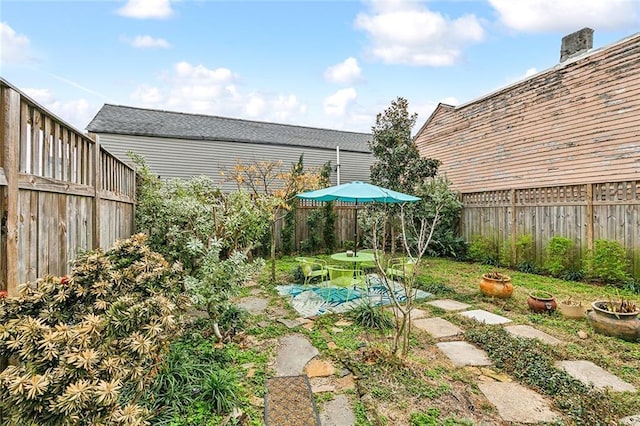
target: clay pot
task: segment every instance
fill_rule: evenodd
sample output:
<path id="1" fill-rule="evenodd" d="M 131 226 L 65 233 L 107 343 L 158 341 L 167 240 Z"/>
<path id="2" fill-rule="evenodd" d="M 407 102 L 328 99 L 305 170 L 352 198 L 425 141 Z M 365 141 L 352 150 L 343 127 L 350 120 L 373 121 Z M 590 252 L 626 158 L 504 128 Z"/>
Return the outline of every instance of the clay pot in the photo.
<path id="1" fill-rule="evenodd" d="M 585 317 L 586 310 L 584 306 L 580 305 L 573 305 L 565 304 L 561 302 L 558 306 L 559 311 L 565 318 L 572 319 L 580 319 Z"/>
<path id="2" fill-rule="evenodd" d="M 602 307 L 609 303 L 606 301 L 597 301 L 592 303 L 593 310 L 587 311 L 587 317 L 596 331 L 602 334 L 610 336 L 618 337 L 625 340 L 632 341 L 636 341 L 640 340 L 640 319 L 637 318 L 640 311 L 629 313 L 622 313 L 610 312 Z"/>
<path id="3" fill-rule="evenodd" d="M 483 294 L 487 296 L 495 297 L 500 298 L 508 298 L 512 295 L 513 291 L 513 285 L 511 284 L 511 280 L 509 276 L 501 274 L 501 278 L 491 278 L 486 275 L 488 274 L 483 274 L 482 279 L 480 283 L 480 289 Z"/>
<path id="4" fill-rule="evenodd" d="M 538 292 L 530 293 L 527 302 L 528 305 L 531 310 L 536 313 L 553 313 L 557 306 L 556 300 L 552 294 L 547 292 L 539 291 Z"/>

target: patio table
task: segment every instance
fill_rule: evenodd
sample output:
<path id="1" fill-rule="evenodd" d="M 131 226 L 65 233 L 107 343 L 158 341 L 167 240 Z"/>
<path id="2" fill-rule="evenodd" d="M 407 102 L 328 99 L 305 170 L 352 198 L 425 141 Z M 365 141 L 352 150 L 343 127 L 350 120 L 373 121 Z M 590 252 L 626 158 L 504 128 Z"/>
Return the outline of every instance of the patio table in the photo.
<path id="1" fill-rule="evenodd" d="M 364 262 L 373 262 L 375 259 L 374 254 L 369 252 L 357 252 L 356 255 L 347 256 L 346 252 L 338 252 L 340 253 L 335 253 L 330 256 L 332 260 L 345 263 L 353 263 L 354 270 L 358 268 L 358 264 Z"/>

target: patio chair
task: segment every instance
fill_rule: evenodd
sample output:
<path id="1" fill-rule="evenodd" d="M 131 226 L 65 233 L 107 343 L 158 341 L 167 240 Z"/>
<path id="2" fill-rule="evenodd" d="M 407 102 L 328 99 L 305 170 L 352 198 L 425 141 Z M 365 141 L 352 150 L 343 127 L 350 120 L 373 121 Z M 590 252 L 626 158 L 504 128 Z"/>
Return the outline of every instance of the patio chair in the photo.
<path id="1" fill-rule="evenodd" d="M 329 272 L 329 284 L 333 290 L 334 287 L 347 288 L 346 301 L 348 301 L 351 294 L 351 291 L 357 287 L 365 287 L 366 283 L 361 271 L 352 269 L 333 266 L 329 265 L 327 268 Z M 332 291 L 329 291 L 328 295 L 328 299 L 331 300 Z"/>
<path id="2" fill-rule="evenodd" d="M 388 278 L 394 280 L 399 279 L 402 281 L 404 281 L 408 275 L 412 274 L 415 266 L 415 262 L 413 259 L 403 258 L 394 258 L 390 260 L 389 265 L 385 271 Z"/>
<path id="3" fill-rule="evenodd" d="M 304 284 L 305 285 L 309 284 L 314 278 L 319 278 L 321 282 L 326 280 L 329 276 L 329 272 L 325 261 L 321 259 L 305 257 L 297 257 L 296 260 L 298 262 L 302 272 L 305 279 Z"/>
<path id="4" fill-rule="evenodd" d="M 373 273 L 377 272 L 377 268 L 375 260 L 370 262 L 361 262 L 359 265 L 364 273 Z M 381 265 L 385 264 L 384 263 L 384 251 L 379 249 L 378 250 L 374 249 L 363 249 L 358 251 L 361 253 L 370 253 L 375 255 L 377 251 L 377 256 Z"/>

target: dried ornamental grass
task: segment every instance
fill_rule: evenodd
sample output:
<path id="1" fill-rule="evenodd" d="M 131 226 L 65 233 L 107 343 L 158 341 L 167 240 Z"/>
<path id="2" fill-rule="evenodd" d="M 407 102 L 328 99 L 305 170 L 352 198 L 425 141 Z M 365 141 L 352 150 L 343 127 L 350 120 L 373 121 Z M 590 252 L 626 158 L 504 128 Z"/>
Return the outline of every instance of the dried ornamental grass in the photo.
<path id="1" fill-rule="evenodd" d="M 180 266 L 168 264 L 162 256 L 150 250 L 143 234 L 119 242 L 108 252 L 97 251 L 85 253 L 75 260 L 70 277 L 46 277 L 35 284 L 23 286 L 18 297 L 0 299 L 0 355 L 18 361 L 0 373 L 0 406 L 8 424 L 62 425 L 67 424 L 146 424 L 150 414 L 133 402 L 121 400 L 123 386 L 132 386 L 139 392 L 153 377 L 170 341 L 178 331 L 179 317 L 186 307 L 187 300 L 182 293 Z"/>

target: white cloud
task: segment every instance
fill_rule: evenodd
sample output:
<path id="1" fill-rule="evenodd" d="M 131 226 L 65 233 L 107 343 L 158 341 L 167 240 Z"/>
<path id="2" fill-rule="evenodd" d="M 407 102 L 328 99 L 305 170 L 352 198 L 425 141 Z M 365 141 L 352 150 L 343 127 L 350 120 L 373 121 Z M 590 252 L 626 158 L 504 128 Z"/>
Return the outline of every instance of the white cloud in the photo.
<path id="1" fill-rule="evenodd" d="M 172 16 L 173 12 L 171 7 L 170 0 L 128 0 L 126 4 L 116 12 L 121 15 L 127 17 L 141 19 L 163 19 Z"/>
<path id="2" fill-rule="evenodd" d="M 350 84 L 357 80 L 361 77 L 361 68 L 359 67 L 357 59 L 350 57 L 338 64 L 328 67 L 324 74 L 325 80 L 337 83 Z"/>
<path id="3" fill-rule="evenodd" d="M 528 69 L 527 69 L 524 75 L 524 78 L 527 78 L 532 76 L 536 74 L 537 73 L 537 69 L 533 67 Z"/>
<path id="4" fill-rule="evenodd" d="M 22 90 L 45 108 L 76 128 L 82 131 L 95 115 L 99 107 L 91 104 L 85 99 L 63 100 L 57 99 L 49 89 L 31 88 L 27 88 Z"/>
<path id="5" fill-rule="evenodd" d="M 512 29 L 528 32 L 561 31 L 575 31 L 585 26 L 596 29 L 603 29 L 618 30 L 635 26 L 638 22 L 640 4 L 635 0 L 516 0 L 488 0 L 498 14 L 501 22 Z"/>
<path id="6" fill-rule="evenodd" d="M 371 41 L 370 54 L 388 64 L 405 64 L 423 66 L 446 66 L 453 65 L 461 58 L 463 49 L 468 45 L 483 40 L 484 31 L 478 19 L 473 15 L 464 15 L 455 19 L 451 19 L 437 12 L 432 11 L 418 3 L 405 0 L 398 0 L 389 2 L 371 2 L 371 13 L 362 13 L 357 16 L 354 26 L 367 32 Z"/>
<path id="7" fill-rule="evenodd" d="M 345 115 L 350 104 L 354 102 L 357 97 L 356 91 L 353 87 L 339 90 L 325 99 L 323 103 L 325 114 L 333 116 L 341 116 Z"/>
<path id="8" fill-rule="evenodd" d="M 172 70 L 163 74 L 157 85 L 142 84 L 132 92 L 131 99 L 141 107 L 165 109 L 178 111 L 235 117 L 243 117 L 263 121 L 286 122 L 300 121 L 301 116 L 306 113 L 306 105 L 302 104 L 294 95 L 265 93 L 256 91 L 246 92 L 239 84 L 239 76 L 229 69 L 223 67 L 211 69 L 201 65 L 194 65 L 184 61 L 175 64 Z"/>
<path id="9" fill-rule="evenodd" d="M 134 39 L 129 41 L 132 46 L 136 48 L 156 48 L 167 49 L 172 46 L 164 39 L 160 38 L 155 38 L 149 35 L 138 35 Z"/>
<path id="10" fill-rule="evenodd" d="M 28 62 L 30 59 L 28 52 L 30 41 L 26 36 L 18 34 L 15 30 L 6 23 L 2 22 L 0 24 L 0 61 L 3 63 L 21 63 Z"/>

